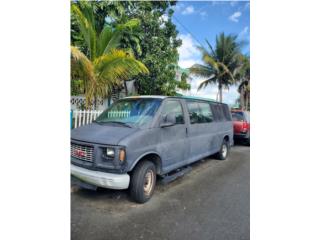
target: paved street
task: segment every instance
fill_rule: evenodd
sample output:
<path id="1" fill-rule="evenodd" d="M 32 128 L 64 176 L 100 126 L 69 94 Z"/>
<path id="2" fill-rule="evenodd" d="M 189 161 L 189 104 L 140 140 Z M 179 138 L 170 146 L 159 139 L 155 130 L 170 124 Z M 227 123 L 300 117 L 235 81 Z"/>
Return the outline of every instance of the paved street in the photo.
<path id="1" fill-rule="evenodd" d="M 250 238 L 250 210 L 250 148 L 245 146 L 234 146 L 228 160 L 223 161 L 208 159 L 203 160 L 193 165 L 192 171 L 183 177 L 167 185 L 157 185 L 152 199 L 144 205 L 136 204 L 130 201 L 127 191 L 118 191 L 101 189 L 96 192 L 72 187 L 71 192 L 71 231 L 72 239 L 106 239 L 110 240 L 117 239 L 183 239 L 245 240 Z"/>

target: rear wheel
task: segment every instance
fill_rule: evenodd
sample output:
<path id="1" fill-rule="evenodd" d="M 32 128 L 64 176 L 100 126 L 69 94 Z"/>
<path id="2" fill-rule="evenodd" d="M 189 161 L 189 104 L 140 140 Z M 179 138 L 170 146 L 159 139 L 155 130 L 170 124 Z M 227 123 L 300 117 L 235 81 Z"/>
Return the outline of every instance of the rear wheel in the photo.
<path id="1" fill-rule="evenodd" d="M 155 166 L 152 162 L 148 161 L 143 161 L 136 166 L 133 172 L 130 183 L 130 193 L 131 197 L 134 201 L 138 203 L 142 203 L 146 202 L 151 198 L 154 191 L 156 180 L 156 170 Z"/>
<path id="2" fill-rule="evenodd" d="M 225 139 L 224 139 L 221 146 L 220 150 L 216 155 L 216 156 L 219 160 L 223 160 L 227 159 L 228 155 L 229 155 L 229 151 L 230 147 L 229 142 Z"/>

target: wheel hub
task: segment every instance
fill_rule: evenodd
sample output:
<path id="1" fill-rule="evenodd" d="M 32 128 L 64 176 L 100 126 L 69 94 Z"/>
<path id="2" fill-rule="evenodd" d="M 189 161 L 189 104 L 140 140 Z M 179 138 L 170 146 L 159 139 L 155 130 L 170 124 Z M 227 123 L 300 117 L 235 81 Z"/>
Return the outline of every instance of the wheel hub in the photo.
<path id="1" fill-rule="evenodd" d="M 224 144 L 222 147 L 222 156 L 225 158 L 227 154 L 227 152 L 228 150 L 226 145 Z"/>
<path id="2" fill-rule="evenodd" d="M 146 195 L 150 195 L 151 191 L 153 187 L 154 178 L 154 174 L 152 170 L 148 170 L 145 176 L 144 183 L 144 192 Z"/>

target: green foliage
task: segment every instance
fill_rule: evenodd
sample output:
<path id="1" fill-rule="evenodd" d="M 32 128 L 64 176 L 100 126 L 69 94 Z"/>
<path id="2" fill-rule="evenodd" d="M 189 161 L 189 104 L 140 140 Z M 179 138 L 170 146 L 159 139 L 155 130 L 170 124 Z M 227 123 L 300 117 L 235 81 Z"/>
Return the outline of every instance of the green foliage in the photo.
<path id="1" fill-rule="evenodd" d="M 207 41 L 209 51 L 202 47 L 198 47 L 202 54 L 202 59 L 205 65 L 197 64 L 193 65 L 190 69 L 191 73 L 197 76 L 203 77 L 207 78 L 199 85 L 199 89 L 204 88 L 210 84 L 218 84 L 220 99 L 222 103 L 222 88 L 227 88 L 238 80 L 235 77 L 240 68 L 241 64 L 240 58 L 241 54 L 240 50 L 243 43 L 236 42 L 236 36 L 232 35 L 226 35 L 222 32 L 216 39 L 215 48 Z"/>
<path id="2" fill-rule="evenodd" d="M 71 5 L 71 11 L 73 18 L 77 24 L 80 32 L 79 36 L 83 37 L 79 48 L 71 46 L 71 81 L 72 93 L 81 90 L 80 85 L 84 90 L 88 106 L 94 98 L 101 97 L 105 97 L 110 94 L 113 87 L 121 85 L 123 81 L 127 80 L 140 73 L 147 74 L 148 70 L 143 63 L 139 62 L 130 52 L 118 49 L 123 32 L 129 28 L 131 29 L 139 25 L 139 20 L 132 19 L 115 27 L 108 25 L 104 25 L 99 33 L 96 30 L 98 25 L 95 21 L 95 5 L 91 2 L 76 2 Z M 81 46 L 86 46 L 86 52 L 81 51 Z"/>
<path id="3" fill-rule="evenodd" d="M 150 74 L 148 75 L 140 75 L 135 78 L 136 82 L 135 83 L 139 94 L 143 95 L 144 94 L 175 95 L 175 89 L 179 86 L 179 82 L 175 80 L 176 74 L 176 70 L 172 65 L 177 64 L 179 56 L 177 49 L 181 44 L 181 40 L 177 40 L 177 30 L 171 19 L 173 12 L 171 8 L 176 2 L 160 1 L 142 1 L 140 2 L 120 2 L 124 9 L 124 14 L 119 14 L 116 18 L 115 23 L 120 23 L 128 21 L 129 19 L 136 18 L 140 20 L 140 25 L 133 31 L 128 28 L 121 41 L 121 47 L 127 49 L 132 49 L 137 59 L 144 63 L 149 70 Z M 164 16 L 168 16 L 168 21 L 164 21 Z"/>
<path id="4" fill-rule="evenodd" d="M 181 80 L 178 84 L 178 88 L 182 89 L 183 90 L 190 90 L 191 88 L 190 84 L 187 83 L 188 74 L 184 72 L 183 72 L 181 76 Z"/>

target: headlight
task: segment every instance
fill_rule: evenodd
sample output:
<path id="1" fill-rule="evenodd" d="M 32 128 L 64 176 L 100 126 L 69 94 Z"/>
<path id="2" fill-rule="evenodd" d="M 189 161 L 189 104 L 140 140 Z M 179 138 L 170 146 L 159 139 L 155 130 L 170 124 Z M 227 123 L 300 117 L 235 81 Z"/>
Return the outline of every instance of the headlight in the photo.
<path id="1" fill-rule="evenodd" d="M 110 147 L 106 147 L 108 148 L 104 148 L 103 151 L 103 157 L 108 158 L 114 158 L 115 156 L 115 149 Z"/>

